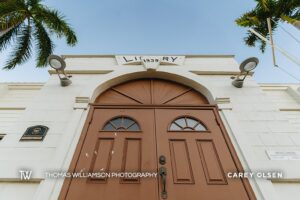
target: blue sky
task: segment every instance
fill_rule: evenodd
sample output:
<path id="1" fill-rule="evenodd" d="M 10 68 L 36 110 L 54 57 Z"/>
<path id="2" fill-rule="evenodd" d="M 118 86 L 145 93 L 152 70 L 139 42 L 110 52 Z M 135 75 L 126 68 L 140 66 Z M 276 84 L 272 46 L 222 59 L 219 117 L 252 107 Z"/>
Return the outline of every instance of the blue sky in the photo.
<path id="1" fill-rule="evenodd" d="M 61 0 L 46 0 L 45 4 L 62 12 L 78 34 L 79 44 L 74 47 L 68 47 L 62 39 L 55 39 L 56 46 L 54 54 L 178 54 L 234 54 L 239 63 L 248 57 L 257 56 L 261 61 L 255 73 L 255 79 L 259 82 L 265 83 L 270 82 L 282 83 L 286 82 L 293 83 L 300 82 L 273 67 L 270 46 L 265 53 L 261 54 L 258 48 L 251 48 L 244 45 L 243 38 L 247 30 L 237 26 L 234 21 L 238 17 L 255 6 L 254 0 L 232 0 L 220 1 L 198 0 L 90 0 L 83 1 Z M 49 76 L 46 68 L 36 70 L 34 58 L 10 71 L 0 70 L 0 82 L 46 82 Z M 280 27 L 275 34 L 275 42 L 300 59 L 300 45 L 283 31 Z M 295 64 L 277 52 L 278 64 L 300 79 L 300 67 Z M 289 25 L 282 23 L 283 27 L 300 39 L 300 31 Z M 8 57 L 9 51 L 0 52 L 0 68 Z"/>

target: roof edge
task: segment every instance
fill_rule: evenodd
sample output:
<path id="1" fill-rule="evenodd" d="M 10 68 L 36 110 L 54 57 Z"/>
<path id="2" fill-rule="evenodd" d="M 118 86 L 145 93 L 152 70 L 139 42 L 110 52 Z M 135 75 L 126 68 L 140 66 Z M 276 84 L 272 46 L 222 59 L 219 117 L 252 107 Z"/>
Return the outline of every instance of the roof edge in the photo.
<path id="1" fill-rule="evenodd" d="M 234 58 L 235 56 L 236 55 L 232 55 L 228 54 L 229 55 L 213 54 L 192 54 L 185 55 L 183 54 L 115 54 L 117 55 L 109 54 L 104 54 L 100 55 L 94 54 L 68 54 L 64 55 L 60 55 L 64 58 L 102 58 L 109 57 L 113 58 L 116 56 L 123 56 L 121 55 L 128 56 L 184 56 L 188 58 L 198 57 L 201 58 Z"/>

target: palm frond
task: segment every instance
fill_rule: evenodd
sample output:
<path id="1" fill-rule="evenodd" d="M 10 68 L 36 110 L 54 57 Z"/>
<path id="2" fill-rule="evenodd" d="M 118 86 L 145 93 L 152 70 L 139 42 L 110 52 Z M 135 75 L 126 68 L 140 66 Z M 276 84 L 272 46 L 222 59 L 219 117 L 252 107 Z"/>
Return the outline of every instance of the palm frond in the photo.
<path id="1" fill-rule="evenodd" d="M 288 15 L 290 16 L 291 15 L 296 11 L 299 10 L 300 6 L 300 1 L 298 0 L 278 0 L 277 2 L 277 6 L 275 7 L 279 8 L 275 11 L 278 13 L 278 17 L 280 17 L 281 14 Z"/>
<path id="2" fill-rule="evenodd" d="M 15 48 L 11 54 L 11 59 L 8 61 L 3 69 L 7 69 L 7 70 L 15 68 L 16 65 L 21 64 L 26 61 L 28 60 L 31 55 L 31 27 L 29 26 L 25 26 L 27 27 L 23 27 L 21 34 L 17 38 L 16 44 L 17 42 L 17 44 Z"/>
<path id="3" fill-rule="evenodd" d="M 5 49 L 6 49 L 9 44 L 15 39 L 16 39 L 17 36 L 22 25 L 23 24 L 19 24 L 15 26 L 8 30 L 4 32 L 2 32 L 2 36 L 0 31 L 0 52 Z"/>
<path id="4" fill-rule="evenodd" d="M 281 15 L 281 19 L 291 24 L 295 23 L 296 21 L 297 23 L 297 19 L 294 19 L 290 17 L 285 15 Z"/>
<path id="5" fill-rule="evenodd" d="M 37 11 L 36 16 L 39 21 L 45 24 L 48 28 L 48 29 L 57 34 L 58 37 L 66 37 L 67 43 L 69 45 L 74 46 L 77 42 L 77 38 L 75 33 L 68 23 L 65 21 L 65 17 L 62 14 L 55 10 L 51 10 L 43 6 L 41 6 Z"/>
<path id="6" fill-rule="evenodd" d="M 249 27 L 253 28 L 258 32 L 264 36 L 268 38 L 269 37 L 269 33 L 267 21 L 268 18 L 272 18 L 271 25 L 273 32 L 276 31 L 279 21 L 285 21 L 290 23 L 294 25 L 295 27 L 300 28 L 300 0 L 254 0 L 258 3 L 255 8 L 249 12 L 247 12 L 237 19 L 236 18 L 236 23 L 240 26 L 245 27 Z M 245 43 L 249 46 L 255 46 L 256 43 L 260 43 L 260 49 L 263 53 L 266 46 L 265 42 L 256 37 L 248 31 L 248 35 L 244 39 Z"/>
<path id="7" fill-rule="evenodd" d="M 7 16 L 11 14 L 26 10 L 26 6 L 24 2 L 25 1 L 17 0 L 6 0 L 8 1 L 4 1 L 0 2 L 0 17 L 2 18 Z"/>
<path id="8" fill-rule="evenodd" d="M 46 30 L 42 24 L 36 21 L 34 22 L 35 28 L 33 35 L 35 37 L 37 53 L 38 54 L 37 57 L 36 62 L 37 60 L 37 67 L 42 67 L 46 66 L 48 56 L 52 54 L 54 46 Z"/>
<path id="9" fill-rule="evenodd" d="M 4 18 L 0 18 L 0 33 L 1 35 L 1 31 L 5 31 L 12 28 L 13 27 L 19 24 L 20 24 L 26 19 L 24 15 L 21 15 L 16 14 L 12 15 L 8 17 Z"/>
<path id="10" fill-rule="evenodd" d="M 258 26 L 260 23 L 259 19 L 258 19 L 254 10 L 251 11 L 244 14 L 239 18 L 234 21 L 240 26 L 245 27 L 247 27 Z"/>
<path id="11" fill-rule="evenodd" d="M 244 38 L 245 43 L 249 46 L 254 47 L 256 42 L 260 39 L 256 36 L 256 35 L 249 31 L 248 30 L 247 37 Z"/>
<path id="12" fill-rule="evenodd" d="M 22 23 L 26 17 L 25 14 L 26 7 L 23 1 L 17 0 L 11 0 L 9 1 L 4 1 L 0 3 L 0 31 L 4 31 L 11 28 L 16 25 Z"/>
<path id="13" fill-rule="evenodd" d="M 264 53 L 266 48 L 266 42 L 265 41 L 261 41 L 260 44 L 260 49 L 262 53 Z"/>
<path id="14" fill-rule="evenodd" d="M 298 20 L 300 20 L 300 5 L 299 8 L 291 17 L 292 18 Z"/>
<path id="15" fill-rule="evenodd" d="M 39 3 L 40 5 L 41 0 L 28 0 L 27 3 L 29 6 L 34 7 L 38 5 Z"/>
<path id="16" fill-rule="evenodd" d="M 269 11 L 269 0 L 255 0 L 258 4 L 257 3 L 257 8 L 261 8 L 266 11 Z"/>
<path id="17" fill-rule="evenodd" d="M 35 40 L 35 44 L 37 56 L 36 60 L 37 64 L 36 67 L 45 67 L 48 56 L 52 54 L 54 47 L 54 45 L 50 37 L 51 33 L 55 34 L 59 37 L 65 37 L 68 44 L 72 46 L 78 42 L 74 31 L 66 21 L 63 15 L 57 11 L 49 8 L 41 4 L 41 0 L 10 0 L 2 1 L 0 0 L 0 52 L 13 42 L 15 46 L 4 68 L 5 69 L 13 69 L 17 65 L 27 61 L 31 55 L 31 42 Z"/>

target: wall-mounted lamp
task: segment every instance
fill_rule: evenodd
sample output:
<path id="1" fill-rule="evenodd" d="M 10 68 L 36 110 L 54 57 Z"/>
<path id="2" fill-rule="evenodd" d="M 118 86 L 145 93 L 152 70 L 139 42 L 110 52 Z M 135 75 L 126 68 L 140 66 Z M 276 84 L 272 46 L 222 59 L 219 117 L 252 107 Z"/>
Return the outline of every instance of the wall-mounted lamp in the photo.
<path id="1" fill-rule="evenodd" d="M 251 57 L 242 62 L 240 66 L 240 74 L 236 77 L 232 77 L 235 79 L 232 81 L 232 85 L 238 88 L 242 88 L 243 86 L 244 81 L 247 76 L 250 72 L 256 68 L 259 62 L 258 58 L 254 57 Z M 240 76 L 245 76 L 242 78 L 240 78 Z"/>
<path id="2" fill-rule="evenodd" d="M 64 59 L 59 56 L 55 55 L 50 55 L 48 58 L 48 62 L 51 67 L 56 70 L 60 80 L 61 86 L 64 87 L 69 85 L 73 82 L 69 79 L 73 76 L 66 75 L 65 71 L 64 70 L 66 66 Z M 60 76 L 63 75 L 63 77 Z"/>

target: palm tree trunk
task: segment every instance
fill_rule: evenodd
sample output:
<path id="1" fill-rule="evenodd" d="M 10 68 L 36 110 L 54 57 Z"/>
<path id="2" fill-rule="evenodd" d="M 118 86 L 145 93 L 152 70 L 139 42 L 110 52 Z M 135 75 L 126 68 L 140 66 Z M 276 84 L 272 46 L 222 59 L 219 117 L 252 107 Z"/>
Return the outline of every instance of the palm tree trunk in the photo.
<path id="1" fill-rule="evenodd" d="M 13 28 L 15 27 L 13 26 L 7 29 L 0 29 L 0 37 L 9 31 Z"/>

